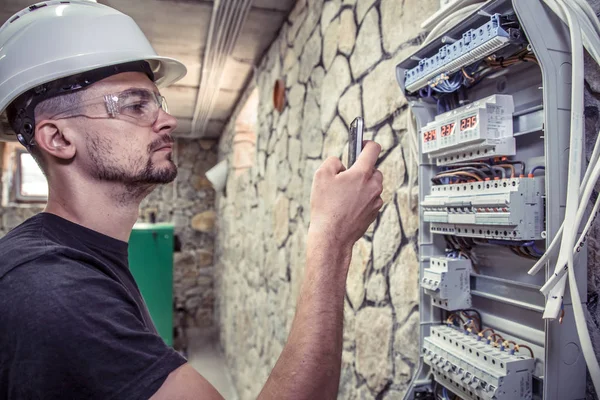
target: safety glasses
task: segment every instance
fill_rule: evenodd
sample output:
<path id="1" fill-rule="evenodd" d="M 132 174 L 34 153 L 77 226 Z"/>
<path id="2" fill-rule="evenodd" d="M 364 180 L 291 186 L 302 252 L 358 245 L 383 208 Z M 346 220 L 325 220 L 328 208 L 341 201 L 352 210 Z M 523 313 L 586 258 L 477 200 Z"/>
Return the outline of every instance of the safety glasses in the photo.
<path id="1" fill-rule="evenodd" d="M 94 119 L 102 119 L 109 118 L 118 119 L 130 122 L 140 126 L 152 126 L 158 118 L 159 110 L 168 111 L 166 100 L 163 96 L 151 90 L 140 88 L 133 88 L 118 93 L 105 95 L 100 97 L 81 102 L 77 106 L 54 115 L 51 119 L 62 119 L 80 117 L 84 117 Z"/>

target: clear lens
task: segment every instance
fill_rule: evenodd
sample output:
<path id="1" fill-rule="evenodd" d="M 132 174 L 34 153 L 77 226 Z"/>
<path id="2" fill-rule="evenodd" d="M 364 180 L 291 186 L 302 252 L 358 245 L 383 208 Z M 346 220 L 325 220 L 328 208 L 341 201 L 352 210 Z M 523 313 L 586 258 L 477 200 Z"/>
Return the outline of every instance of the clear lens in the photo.
<path id="1" fill-rule="evenodd" d="M 68 118 L 82 116 L 93 118 L 99 118 L 106 117 L 106 112 L 109 118 L 114 118 L 128 121 L 141 126 L 152 126 L 156 121 L 158 117 L 160 108 L 168 112 L 167 104 L 165 98 L 159 94 L 147 89 L 134 88 L 118 93 L 103 96 L 103 100 L 94 99 L 80 104 L 77 109 L 79 112 L 84 106 L 87 110 L 83 113 L 69 115 L 69 110 L 63 111 L 52 118 Z M 105 106 L 104 115 L 98 115 L 94 112 L 102 112 L 99 107 L 103 102 Z"/>
<path id="2" fill-rule="evenodd" d="M 166 103 L 163 97 L 152 91 L 139 89 L 131 89 L 118 94 L 116 118 L 123 117 L 137 121 L 138 125 L 149 126 L 155 123 L 158 117 L 159 109 L 166 107 Z M 110 109 L 110 105 L 107 104 L 107 108 Z"/>

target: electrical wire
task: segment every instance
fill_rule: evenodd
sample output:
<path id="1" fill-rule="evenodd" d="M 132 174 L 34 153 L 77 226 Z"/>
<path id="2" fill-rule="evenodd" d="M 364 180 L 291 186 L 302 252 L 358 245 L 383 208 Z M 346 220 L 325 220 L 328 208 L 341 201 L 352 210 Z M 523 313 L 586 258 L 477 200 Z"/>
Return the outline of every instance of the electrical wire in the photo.
<path id="1" fill-rule="evenodd" d="M 510 160 L 504 158 L 504 157 L 500 160 L 503 164 L 507 164 L 520 165 L 521 169 L 521 175 L 525 175 L 526 167 L 526 166 L 525 162 L 517 160 Z"/>
<path id="2" fill-rule="evenodd" d="M 458 171 L 460 172 L 447 173 L 441 174 L 436 176 L 436 178 L 447 177 L 460 176 L 469 177 L 475 180 L 476 181 L 481 181 L 485 180 L 481 178 L 475 174 L 474 173 L 466 172 Z"/>
<path id="3" fill-rule="evenodd" d="M 580 198 L 581 188 L 587 189 L 591 179 L 594 184 L 593 176 L 599 164 L 597 158 L 600 153 L 597 142 L 592 154 L 593 168 L 589 167 L 581 181 L 581 168 L 579 162 L 582 151 L 583 129 L 583 46 L 600 65 L 600 47 L 599 43 L 600 23 L 590 7 L 581 0 L 543 0 L 568 26 L 571 38 L 572 62 L 572 79 L 571 130 L 569 157 L 571 163 L 567 185 L 567 201 L 564 221 L 569 221 L 569 225 L 563 222 L 558 261 L 555 267 L 556 274 L 566 262 L 569 285 L 572 299 L 575 322 L 585 360 L 596 391 L 600 391 L 600 366 L 594 354 L 575 276 L 573 250 L 576 234 L 579 224 L 573 222 L 580 208 L 585 206 Z M 563 276 L 549 292 L 544 317 L 554 319 L 561 312 L 567 276 Z M 555 250 L 552 244 L 557 243 L 558 233 L 545 253 L 549 254 Z M 539 261 L 529 273 L 537 271 L 541 268 Z"/>
<path id="4" fill-rule="evenodd" d="M 511 164 L 497 164 L 497 166 L 504 168 L 508 168 L 511 172 L 511 178 L 514 178 L 515 176 L 515 169 L 513 165 Z"/>
<path id="5" fill-rule="evenodd" d="M 492 332 L 492 334 L 495 334 L 495 331 L 491 328 L 487 328 L 485 329 L 478 334 L 479 336 L 483 337 L 485 333 L 489 331 L 490 332 Z"/>
<path id="6" fill-rule="evenodd" d="M 448 392 L 446 388 L 444 387 L 443 386 L 442 391 L 443 399 L 446 400 L 450 400 Z"/>
<path id="7" fill-rule="evenodd" d="M 569 160 L 580 160 L 583 141 L 583 128 L 582 124 L 583 114 L 583 75 L 573 74 L 572 79 L 571 120 L 569 155 Z M 580 23 L 569 5 L 558 0 L 557 4 L 561 7 L 566 16 L 571 37 L 572 63 L 574 71 L 583 70 L 583 52 Z M 578 190 L 578 185 L 581 180 L 581 164 L 574 161 L 568 170 L 567 193 L 565 212 L 565 220 L 573 221 L 577 212 L 577 206 L 579 201 Z M 546 307 L 543 317 L 547 319 L 557 319 L 563 297 L 566 284 L 566 280 L 563 276 L 558 282 L 548 293 Z M 572 250 L 574 242 L 574 224 L 567 224 L 564 231 L 555 273 L 566 263 L 569 269 L 574 265 Z"/>
<path id="8" fill-rule="evenodd" d="M 520 350 L 520 348 L 526 348 L 530 353 L 532 358 L 535 358 L 533 350 L 529 346 L 521 344 L 517 344 L 519 345 L 515 345 L 515 351 L 519 352 Z M 513 342 L 512 342 L 510 343 L 515 343 Z"/>
<path id="9" fill-rule="evenodd" d="M 431 42 L 441 34 L 453 26 L 458 22 L 463 20 L 465 16 L 471 13 L 481 7 L 483 0 L 481 2 L 467 6 L 457 10 L 450 14 L 439 23 L 433 28 L 425 39 L 422 46 L 423 47 Z"/>
<path id="10" fill-rule="evenodd" d="M 441 173 L 436 174 L 436 177 L 443 174 L 458 172 L 465 171 L 473 173 L 477 175 L 483 180 L 489 177 L 484 173 L 484 172 L 477 168 L 473 167 L 460 167 L 462 168 L 449 169 L 445 171 L 439 172 Z"/>

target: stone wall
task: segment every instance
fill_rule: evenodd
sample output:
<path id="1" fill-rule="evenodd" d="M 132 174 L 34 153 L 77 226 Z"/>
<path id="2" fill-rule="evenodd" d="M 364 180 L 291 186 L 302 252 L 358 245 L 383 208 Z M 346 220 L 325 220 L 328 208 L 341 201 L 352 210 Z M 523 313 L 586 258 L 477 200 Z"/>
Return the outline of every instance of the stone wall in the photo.
<path id="1" fill-rule="evenodd" d="M 258 68 L 254 84 L 260 92 L 256 138 L 256 158 L 254 167 L 242 175 L 230 174 L 225 194 L 217 200 L 218 224 L 217 254 L 218 314 L 222 343 L 238 391 L 243 399 L 255 398 L 266 380 L 286 341 L 294 313 L 305 262 L 305 239 L 309 218 L 309 197 L 314 172 L 325 158 L 332 155 L 346 159 L 348 125 L 356 116 L 364 115 L 367 137 L 380 143 L 384 149 L 377 164 L 385 176 L 384 207 L 377 221 L 355 247 L 349 276 L 346 301 L 343 364 L 339 399 L 372 398 L 396 399 L 401 397 L 414 371 L 417 360 L 418 324 L 417 202 L 416 169 L 409 147 L 407 131 L 407 105 L 395 81 L 394 68 L 397 62 L 416 49 L 421 38 L 418 26 L 425 17 L 439 6 L 439 0 L 405 0 L 402 7 L 397 0 L 344 1 L 300 0 Z M 281 115 L 272 106 L 272 91 L 276 78 L 286 81 L 287 104 Z M 231 160 L 235 115 L 221 138 L 220 156 Z"/>
<path id="2" fill-rule="evenodd" d="M 418 270 L 416 246 L 418 224 L 417 207 L 416 169 L 407 134 L 407 106 L 394 79 L 394 65 L 415 50 L 423 38 L 419 29 L 420 22 L 439 7 L 439 0 L 300 0 L 257 69 L 255 80 L 246 91 L 247 97 L 256 86 L 260 92 L 256 133 L 256 158 L 254 167 L 242 175 L 229 174 L 226 192 L 217 199 L 218 224 L 217 251 L 217 318 L 221 331 L 221 340 L 236 385 L 242 399 L 255 398 L 275 363 L 287 339 L 303 274 L 305 241 L 309 217 L 309 197 L 313 173 L 325 157 L 333 155 L 346 159 L 347 126 L 355 116 L 364 115 L 368 137 L 384 147 L 378 165 L 385 177 L 384 207 L 377 221 L 355 247 L 347 285 L 345 317 L 343 365 L 339 399 L 401 399 L 415 368 L 418 356 Z M 598 221 L 590 238 L 589 299 L 589 325 L 596 344 L 600 344 L 598 296 L 600 285 L 600 272 L 597 268 L 600 226 Z M 589 74 L 586 115 L 589 142 L 595 138 L 600 127 L 600 74 Z M 272 90 L 276 79 L 286 79 L 287 105 L 281 114 L 272 108 Z M 235 124 L 235 113 L 221 139 L 219 155 L 231 161 Z M 245 102 L 242 98 L 237 113 Z M 595 398 L 590 389 L 588 398 Z"/>
<path id="3" fill-rule="evenodd" d="M 178 176 L 173 183 L 159 187 L 144 200 L 140 207 L 140 221 L 149 221 L 151 212 L 155 214 L 157 222 L 174 222 L 178 245 L 174 257 L 174 309 L 175 327 L 179 328 L 176 346 L 182 348 L 186 346 L 183 329 L 192 328 L 207 328 L 215 326 L 213 313 L 215 298 L 213 285 L 214 267 L 214 256 L 215 192 L 204 173 L 216 164 L 218 146 L 215 140 L 193 140 L 180 138 L 176 140 L 175 160 L 178 167 Z"/>

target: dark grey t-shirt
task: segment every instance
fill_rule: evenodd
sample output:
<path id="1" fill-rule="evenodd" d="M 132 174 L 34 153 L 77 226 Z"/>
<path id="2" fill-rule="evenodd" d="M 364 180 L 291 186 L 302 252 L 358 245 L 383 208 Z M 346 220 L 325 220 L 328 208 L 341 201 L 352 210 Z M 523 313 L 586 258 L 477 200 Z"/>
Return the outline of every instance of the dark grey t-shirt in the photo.
<path id="1" fill-rule="evenodd" d="M 184 364 L 186 360 L 164 343 L 154 327 L 138 288 L 128 268 L 128 244 L 48 213 L 41 213 L 26 221 L 0 240 L 0 399 L 132 399 L 147 399 L 158 390 L 170 372 Z"/>

